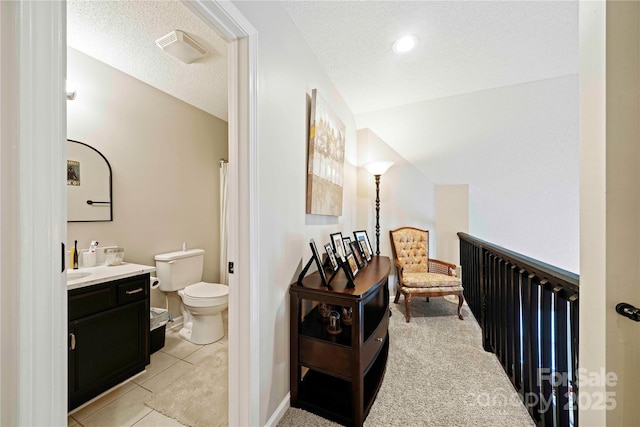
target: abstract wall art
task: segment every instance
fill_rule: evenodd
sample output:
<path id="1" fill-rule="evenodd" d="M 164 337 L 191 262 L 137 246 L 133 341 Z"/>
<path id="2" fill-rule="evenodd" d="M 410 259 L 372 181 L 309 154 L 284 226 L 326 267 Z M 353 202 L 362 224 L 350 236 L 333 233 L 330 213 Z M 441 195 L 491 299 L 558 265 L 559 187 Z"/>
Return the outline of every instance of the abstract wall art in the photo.
<path id="1" fill-rule="evenodd" d="M 312 89 L 312 95 L 310 113 L 310 124 L 308 154 L 306 207 L 306 214 L 314 214 L 336 216 L 342 216 L 343 183 L 344 175 L 345 127 L 339 118 L 332 110 L 326 101 L 318 94 L 317 89 Z"/>

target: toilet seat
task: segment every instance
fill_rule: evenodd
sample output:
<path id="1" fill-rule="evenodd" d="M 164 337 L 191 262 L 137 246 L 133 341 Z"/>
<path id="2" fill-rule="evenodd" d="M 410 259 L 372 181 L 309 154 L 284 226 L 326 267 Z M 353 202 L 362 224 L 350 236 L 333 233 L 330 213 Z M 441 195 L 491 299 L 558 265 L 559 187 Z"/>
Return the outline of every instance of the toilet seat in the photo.
<path id="1" fill-rule="evenodd" d="M 186 287 L 180 292 L 184 305 L 195 307 L 208 307 L 225 304 L 228 302 L 228 286 L 223 284 L 200 282 Z"/>

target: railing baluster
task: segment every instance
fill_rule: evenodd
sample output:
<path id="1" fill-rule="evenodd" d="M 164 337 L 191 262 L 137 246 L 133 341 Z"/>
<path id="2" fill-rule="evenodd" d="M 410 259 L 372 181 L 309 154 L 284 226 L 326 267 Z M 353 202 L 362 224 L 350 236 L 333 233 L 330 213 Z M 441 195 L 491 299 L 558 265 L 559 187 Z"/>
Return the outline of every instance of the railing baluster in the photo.
<path id="1" fill-rule="evenodd" d="M 473 248 L 474 259 L 475 267 L 475 277 L 474 275 L 475 282 L 475 289 L 476 309 L 478 312 L 478 316 L 482 322 L 483 321 L 482 304 L 482 282 L 483 270 L 482 265 L 483 253 L 481 248 Z"/>
<path id="2" fill-rule="evenodd" d="M 499 263 L 498 285 L 499 307 L 500 305 L 499 314 L 499 323 L 498 328 L 499 340 L 498 347 L 500 352 L 499 354 L 499 358 L 503 367 L 507 367 L 506 358 L 507 349 L 506 351 L 507 324 L 506 320 L 507 312 L 506 295 L 507 291 L 506 282 L 506 262 L 501 259 Z"/>
<path id="3" fill-rule="evenodd" d="M 473 293 L 473 301 L 474 315 L 481 325 L 482 318 L 481 320 L 480 298 L 480 282 L 479 284 L 480 277 L 480 273 L 478 269 L 479 261 L 479 250 L 474 247 L 469 247 L 472 257 L 472 284 L 471 289 Z"/>
<path id="4" fill-rule="evenodd" d="M 491 299 L 494 305 L 494 310 L 492 322 L 494 339 L 493 337 L 493 351 L 499 359 L 500 325 L 500 297 L 498 289 L 499 289 L 499 277 L 500 261 L 498 257 L 494 257 L 493 262 L 493 283 Z"/>
<path id="5" fill-rule="evenodd" d="M 512 265 L 510 271 L 513 289 L 512 302 L 512 315 L 510 323 L 513 325 L 513 340 L 512 344 L 513 364 L 513 379 L 512 381 L 516 389 L 520 392 L 522 392 L 521 354 L 521 341 L 522 337 L 521 332 L 521 309 L 522 305 L 520 287 L 520 277 L 517 273 L 517 269 L 515 265 Z"/>
<path id="6" fill-rule="evenodd" d="M 495 280 L 494 282 L 493 272 L 495 265 L 495 257 L 489 253 L 487 263 L 487 292 L 485 292 L 485 299 L 487 306 L 487 324 L 489 327 L 489 347 L 491 352 L 495 353 L 496 349 L 496 320 L 495 315 L 496 311 L 494 305 L 494 299 L 496 295 L 496 291 L 494 286 Z"/>
<path id="7" fill-rule="evenodd" d="M 554 290 L 554 301 L 557 326 L 555 336 L 555 345 L 556 357 L 555 362 L 558 375 L 554 378 L 556 386 L 556 400 L 558 408 L 555 423 L 558 426 L 569 426 L 569 389 L 568 385 L 569 369 L 569 355 L 568 350 L 569 344 L 567 334 L 568 321 L 567 310 L 568 301 L 561 297 L 561 286 L 557 286 Z"/>
<path id="8" fill-rule="evenodd" d="M 475 274 L 474 278 L 475 294 L 475 301 L 476 317 L 480 325 L 484 325 L 484 310 L 483 303 L 484 293 L 482 283 L 484 273 L 483 268 L 483 252 L 481 248 L 473 247 L 473 253 L 475 265 Z M 483 336 L 483 346 L 485 339 Z"/>
<path id="9" fill-rule="evenodd" d="M 521 269 L 519 271 L 522 294 L 522 298 L 523 304 L 522 308 L 523 312 L 522 317 L 523 348 L 522 363 L 523 395 L 524 400 L 528 410 L 532 392 L 530 376 L 531 371 L 530 366 L 530 354 L 534 342 L 532 339 L 530 330 L 531 316 L 531 294 L 529 290 L 530 286 L 530 280 L 525 270 Z"/>
<path id="10" fill-rule="evenodd" d="M 505 362 L 506 371 L 512 382 L 515 384 L 514 377 L 514 342 L 516 333 L 514 328 L 513 315 L 516 306 L 513 303 L 514 286 L 513 281 L 513 265 L 505 265 L 505 301 L 504 305 L 506 309 L 504 310 L 506 329 L 506 334 L 505 351 L 506 355 Z"/>
<path id="11" fill-rule="evenodd" d="M 472 285 L 470 286 L 470 290 L 472 293 L 472 298 L 473 312 L 475 317 L 479 320 L 480 313 L 478 309 L 479 307 L 478 302 L 479 294 L 478 296 L 479 286 L 478 282 L 479 278 L 479 273 L 477 269 L 477 250 L 472 247 L 467 248 L 471 254 L 471 277 Z M 463 269 L 463 278 L 466 273 Z M 465 290 L 466 293 L 466 287 Z"/>
<path id="12" fill-rule="evenodd" d="M 507 361 L 508 357 L 509 348 L 507 343 L 508 339 L 508 315 L 509 311 L 508 296 L 508 292 L 509 288 L 507 282 L 508 262 L 504 261 L 502 265 L 501 280 L 502 297 L 501 300 L 501 326 L 502 333 L 501 346 L 502 356 L 501 360 L 504 367 L 508 367 L 507 373 L 510 371 L 510 365 Z"/>
<path id="13" fill-rule="evenodd" d="M 486 316 L 486 323 L 488 330 L 489 351 L 495 352 L 494 339 L 495 322 L 493 316 L 493 298 L 494 294 L 493 283 L 493 259 L 494 257 L 487 253 L 485 266 L 487 270 L 486 275 L 486 282 L 487 280 L 485 296 Z"/>
<path id="14" fill-rule="evenodd" d="M 463 283 L 468 303 L 482 329 L 484 350 L 494 352 L 514 386 L 523 399 L 530 414 L 538 426 L 553 427 L 574 427 L 578 426 L 577 389 L 578 350 L 579 276 L 485 242 L 459 232 Z"/>
<path id="15" fill-rule="evenodd" d="M 541 341 L 540 343 L 539 324 L 540 319 L 539 316 L 540 311 L 539 296 L 539 284 L 536 279 L 535 275 L 531 274 L 528 277 L 530 297 L 530 312 L 531 320 L 529 324 L 530 330 L 530 334 L 532 345 L 529 354 L 529 374 L 530 388 L 532 395 L 537 397 L 536 404 L 529 408 L 535 421 L 540 421 L 541 418 L 539 410 L 541 405 L 540 399 L 541 393 L 539 376 Z"/>
<path id="16" fill-rule="evenodd" d="M 496 350 L 496 354 L 503 367 L 504 365 L 504 359 L 503 338 L 504 334 L 503 313 L 505 308 L 503 305 L 503 298 L 504 290 L 502 278 L 503 267 L 504 261 L 498 258 L 496 259 L 495 280 L 495 286 L 496 316 L 495 322 L 496 336 L 496 340 L 495 344 Z"/>
<path id="17" fill-rule="evenodd" d="M 466 283 L 470 283 L 469 289 L 465 288 L 464 292 L 465 294 L 465 298 L 475 317 L 478 318 L 477 307 L 477 286 L 476 279 L 477 281 L 476 260 L 474 251 L 471 245 L 467 245 L 467 251 L 469 254 L 469 258 L 463 266 L 462 275 Z"/>
<path id="18" fill-rule="evenodd" d="M 579 329 L 579 314 L 578 293 L 569 297 L 570 319 L 570 325 L 571 335 L 570 339 L 571 349 L 571 379 L 572 383 L 571 387 L 572 399 L 573 425 L 578 427 L 578 402 L 579 390 L 577 382 L 578 361 Z"/>
<path id="19" fill-rule="evenodd" d="M 540 382 L 542 395 L 540 409 L 542 412 L 541 425 L 547 427 L 553 427 L 554 414 L 555 408 L 552 400 L 553 392 L 552 380 L 553 376 L 552 351 L 552 318 L 553 314 L 552 309 L 552 292 L 545 287 L 547 281 L 543 279 L 540 283 L 540 332 L 541 356 L 540 365 L 541 371 L 538 375 Z"/>
<path id="20" fill-rule="evenodd" d="M 488 315 L 486 305 L 486 290 L 488 286 L 487 280 L 488 276 L 487 265 L 488 267 L 488 253 L 481 247 L 479 248 L 480 254 L 480 266 L 479 270 L 480 274 L 480 288 L 481 314 L 482 319 L 481 324 L 483 332 L 483 349 L 486 351 L 491 351 L 489 335 L 490 327 L 489 329 Z"/>

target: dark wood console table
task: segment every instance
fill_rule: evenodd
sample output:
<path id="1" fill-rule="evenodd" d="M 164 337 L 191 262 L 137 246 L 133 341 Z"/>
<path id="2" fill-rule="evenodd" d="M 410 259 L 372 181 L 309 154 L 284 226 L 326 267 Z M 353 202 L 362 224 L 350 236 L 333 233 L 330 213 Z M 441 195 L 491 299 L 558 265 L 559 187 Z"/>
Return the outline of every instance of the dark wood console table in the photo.
<path id="1" fill-rule="evenodd" d="M 344 425 L 362 426 L 376 397 L 384 376 L 389 348 L 388 324 L 389 320 L 389 301 L 388 278 L 390 270 L 390 258 L 382 256 L 374 256 L 371 262 L 361 269 L 354 281 L 355 288 L 347 288 L 347 279 L 343 272 L 339 272 L 331 283 L 332 290 L 322 286 L 319 274 L 315 272 L 304 278 L 301 286 L 295 283 L 290 286 L 290 373 L 291 405 L 306 410 Z M 351 307 L 353 311 L 352 325 L 341 324 L 342 332 L 337 335 L 329 334 L 318 310 L 318 305 L 323 302 L 339 309 L 342 318 L 342 307 Z"/>

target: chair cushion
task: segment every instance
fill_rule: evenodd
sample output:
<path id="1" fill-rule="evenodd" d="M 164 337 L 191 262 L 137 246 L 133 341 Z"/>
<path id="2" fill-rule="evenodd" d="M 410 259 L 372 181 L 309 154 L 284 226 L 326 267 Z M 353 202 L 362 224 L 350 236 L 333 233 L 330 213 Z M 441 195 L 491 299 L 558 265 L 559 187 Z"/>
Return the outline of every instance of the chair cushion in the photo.
<path id="1" fill-rule="evenodd" d="M 424 288 L 426 287 L 418 288 L 414 288 L 402 286 L 401 285 L 400 289 L 403 294 L 414 294 L 424 296 L 429 296 L 429 294 L 434 294 L 438 293 L 443 294 L 452 294 L 461 295 L 464 290 L 461 285 L 453 287 L 452 286 L 446 287 L 434 287 Z"/>
<path id="2" fill-rule="evenodd" d="M 404 273 L 402 276 L 402 286 L 410 288 L 432 288 L 436 287 L 441 288 L 458 287 L 462 287 L 461 280 L 456 277 L 435 273 L 415 272 L 417 273 Z"/>

